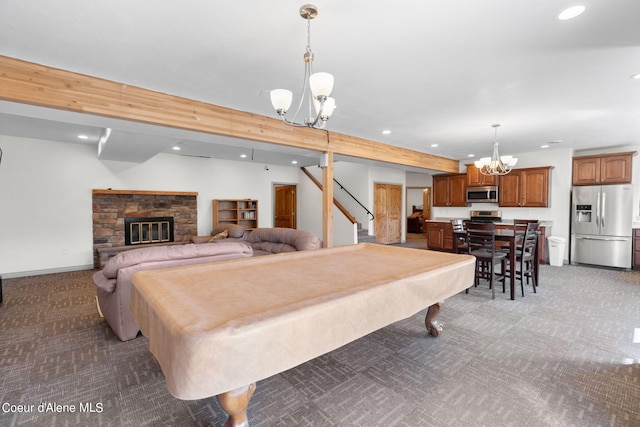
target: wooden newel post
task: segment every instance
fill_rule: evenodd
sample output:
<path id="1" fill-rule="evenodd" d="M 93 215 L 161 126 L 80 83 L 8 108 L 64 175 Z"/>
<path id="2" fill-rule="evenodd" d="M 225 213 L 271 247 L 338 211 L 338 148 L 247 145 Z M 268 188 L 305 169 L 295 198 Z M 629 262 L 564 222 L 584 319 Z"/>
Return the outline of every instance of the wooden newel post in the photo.
<path id="1" fill-rule="evenodd" d="M 224 427 L 248 427 L 249 425 L 246 410 L 257 385 L 252 383 L 252 384 L 218 395 L 217 398 L 220 405 L 229 415 Z"/>

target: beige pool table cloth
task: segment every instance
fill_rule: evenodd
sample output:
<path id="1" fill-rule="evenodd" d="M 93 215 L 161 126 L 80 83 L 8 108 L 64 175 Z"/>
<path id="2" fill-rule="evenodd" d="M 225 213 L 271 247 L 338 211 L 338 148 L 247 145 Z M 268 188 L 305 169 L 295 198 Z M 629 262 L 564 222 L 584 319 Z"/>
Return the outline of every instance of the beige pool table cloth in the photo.
<path id="1" fill-rule="evenodd" d="M 279 373 L 324 354 L 399 320 L 406 318 L 471 286 L 474 278 L 474 257 L 438 252 L 365 243 L 361 244 L 157 270 L 140 271 L 134 275 L 131 293 L 131 310 L 143 333 L 149 340 L 150 350 L 159 362 L 171 394 L 185 400 L 205 398 L 233 390 Z"/>

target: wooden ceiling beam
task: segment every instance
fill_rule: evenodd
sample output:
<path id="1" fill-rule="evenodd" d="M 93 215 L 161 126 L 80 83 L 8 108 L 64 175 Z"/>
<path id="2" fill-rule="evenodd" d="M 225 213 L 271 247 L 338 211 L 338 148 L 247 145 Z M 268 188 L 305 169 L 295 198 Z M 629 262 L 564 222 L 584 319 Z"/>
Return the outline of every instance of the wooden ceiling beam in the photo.
<path id="1" fill-rule="evenodd" d="M 144 123 L 282 145 L 297 148 L 344 155 L 414 167 L 456 173 L 460 170 L 458 161 L 346 135 L 309 128 L 288 126 L 280 120 L 133 86 L 28 62 L 0 55 L 0 96 L 2 100 Z"/>

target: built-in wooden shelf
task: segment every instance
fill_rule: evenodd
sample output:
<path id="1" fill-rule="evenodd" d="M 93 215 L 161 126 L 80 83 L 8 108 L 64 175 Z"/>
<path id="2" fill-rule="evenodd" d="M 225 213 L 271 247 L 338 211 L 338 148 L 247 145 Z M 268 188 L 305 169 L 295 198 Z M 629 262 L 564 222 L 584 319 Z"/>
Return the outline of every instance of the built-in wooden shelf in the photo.
<path id="1" fill-rule="evenodd" d="M 153 195 L 181 196 L 196 196 L 199 194 L 196 192 L 185 192 L 163 191 L 158 191 L 136 190 L 124 190 L 102 189 L 93 189 L 92 192 L 93 194 L 118 195 L 138 195 L 142 194 Z"/>

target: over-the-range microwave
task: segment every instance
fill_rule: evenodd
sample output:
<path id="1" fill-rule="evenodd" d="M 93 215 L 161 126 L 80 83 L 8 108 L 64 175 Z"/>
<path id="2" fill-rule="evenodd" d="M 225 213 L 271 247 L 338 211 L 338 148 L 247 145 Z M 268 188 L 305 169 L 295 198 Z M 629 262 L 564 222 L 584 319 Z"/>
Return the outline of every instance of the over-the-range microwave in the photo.
<path id="1" fill-rule="evenodd" d="M 481 203 L 479 202 L 488 203 L 498 203 L 498 186 L 483 186 L 481 187 L 467 187 L 467 195 L 466 199 L 467 203 Z"/>

